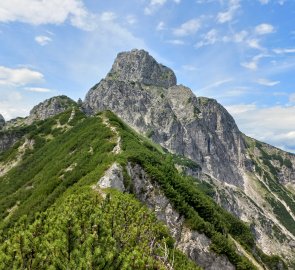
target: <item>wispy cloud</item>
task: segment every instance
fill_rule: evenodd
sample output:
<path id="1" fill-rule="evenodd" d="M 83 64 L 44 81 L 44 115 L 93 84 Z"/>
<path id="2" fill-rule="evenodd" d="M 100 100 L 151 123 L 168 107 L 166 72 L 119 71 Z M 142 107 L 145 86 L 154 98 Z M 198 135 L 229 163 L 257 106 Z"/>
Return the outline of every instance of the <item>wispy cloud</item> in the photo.
<path id="1" fill-rule="evenodd" d="M 275 52 L 277 54 L 284 54 L 295 53 L 295 48 L 276 48 L 278 49 L 274 49 L 273 52 Z"/>
<path id="2" fill-rule="evenodd" d="M 161 21 L 157 24 L 156 29 L 157 31 L 161 31 L 165 29 L 165 23 L 162 21 Z"/>
<path id="3" fill-rule="evenodd" d="M 176 36 L 185 36 L 194 34 L 200 29 L 201 25 L 201 20 L 197 18 L 189 20 L 182 24 L 177 28 L 176 27 L 173 31 L 173 34 Z"/>
<path id="4" fill-rule="evenodd" d="M 295 103 L 295 92 L 289 95 L 289 102 L 294 103 Z"/>
<path id="5" fill-rule="evenodd" d="M 222 85 L 230 82 L 234 80 L 232 78 L 228 78 L 226 79 L 220 80 L 210 84 L 200 89 L 198 89 L 198 91 L 202 91 L 218 87 Z"/>
<path id="6" fill-rule="evenodd" d="M 196 43 L 195 47 L 198 48 L 199 48 L 203 47 L 207 45 L 211 45 L 215 44 L 218 40 L 217 31 L 216 29 L 211 29 L 211 30 L 202 36 L 202 40 Z"/>
<path id="7" fill-rule="evenodd" d="M 148 5 L 149 6 L 145 7 L 144 12 L 146 15 L 151 15 L 156 11 L 162 6 L 166 3 L 167 0 L 150 0 Z"/>
<path id="8" fill-rule="evenodd" d="M 249 104 L 238 104 L 227 106 L 226 107 L 226 108 L 230 113 L 234 115 L 238 115 L 244 113 L 245 113 L 256 110 L 256 105 L 253 103 Z"/>
<path id="9" fill-rule="evenodd" d="M 100 18 L 101 21 L 103 22 L 107 22 L 114 21 L 117 17 L 117 16 L 114 12 L 108 11 L 101 13 Z"/>
<path id="10" fill-rule="evenodd" d="M 255 28 L 255 33 L 258 35 L 263 35 L 273 33 L 275 32 L 275 28 L 270 24 L 265 23 L 258 25 Z"/>
<path id="11" fill-rule="evenodd" d="M 258 39 L 254 38 L 250 39 L 249 38 L 246 42 L 249 47 L 254 49 L 263 50 L 265 49 L 260 45 L 260 41 Z"/>
<path id="12" fill-rule="evenodd" d="M 52 40 L 51 38 L 47 36 L 41 35 L 42 36 L 37 36 L 36 35 L 35 40 L 39 45 L 44 46 L 48 44 L 48 43 L 52 41 Z"/>
<path id="13" fill-rule="evenodd" d="M 2 66 L 0 66 L 0 85 L 9 85 L 20 86 L 32 83 L 42 82 L 44 77 L 42 73 L 26 68 L 18 68 L 14 69 Z"/>
<path id="14" fill-rule="evenodd" d="M 196 71 L 197 69 L 195 66 L 191 65 L 182 65 L 182 69 L 186 71 Z"/>
<path id="15" fill-rule="evenodd" d="M 172 40 L 167 40 L 167 44 L 168 43 L 175 45 L 183 45 L 186 43 L 182 40 L 178 39 L 174 39 Z"/>
<path id="16" fill-rule="evenodd" d="M 257 83 L 264 86 L 270 86 L 268 87 L 274 86 L 280 83 L 280 81 L 273 81 L 263 78 L 261 78 L 257 80 Z"/>
<path id="17" fill-rule="evenodd" d="M 52 90 L 47 88 L 35 87 L 25 87 L 25 90 L 30 92 L 45 93 L 52 92 Z"/>
<path id="18" fill-rule="evenodd" d="M 240 0 L 229 0 L 228 3 L 228 8 L 227 10 L 223 12 L 219 12 L 217 15 L 217 21 L 222 24 L 230 21 L 233 20 L 233 19 L 240 7 Z"/>
<path id="19" fill-rule="evenodd" d="M 268 57 L 268 55 L 263 54 L 259 54 L 255 56 L 250 60 L 252 61 L 247 62 L 243 62 L 242 61 L 241 66 L 251 70 L 257 70 L 258 66 L 258 64 L 260 60 L 261 59 L 265 57 Z"/>
<path id="20" fill-rule="evenodd" d="M 263 5 L 268 4 L 270 1 L 271 0 L 257 0 Z"/>
<path id="21" fill-rule="evenodd" d="M 126 18 L 127 23 L 130 25 L 134 25 L 137 21 L 137 19 L 135 15 L 127 15 Z"/>

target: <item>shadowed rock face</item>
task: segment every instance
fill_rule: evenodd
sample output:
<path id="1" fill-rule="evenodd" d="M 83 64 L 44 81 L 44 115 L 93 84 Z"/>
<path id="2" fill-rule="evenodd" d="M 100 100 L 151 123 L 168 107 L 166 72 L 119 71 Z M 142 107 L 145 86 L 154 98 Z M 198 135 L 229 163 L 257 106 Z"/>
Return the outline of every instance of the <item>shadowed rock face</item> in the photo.
<path id="1" fill-rule="evenodd" d="M 5 123 L 5 121 L 4 117 L 0 114 L 0 130 L 4 127 Z"/>
<path id="2" fill-rule="evenodd" d="M 119 53 L 113 65 L 111 70 L 108 74 L 106 79 L 122 81 L 129 82 L 139 82 L 148 85 L 160 86 L 166 88 L 171 86 L 176 85 L 176 76 L 172 70 L 156 62 L 156 60 L 147 52 L 143 50 L 136 50 L 136 49 L 129 52 L 125 52 Z"/>
<path id="3" fill-rule="evenodd" d="M 196 97 L 190 89 L 181 85 L 176 85 L 176 79 L 173 71 L 159 64 L 146 52 L 142 50 L 134 50 L 118 54 L 112 68 L 107 77 L 89 91 L 83 104 L 84 109 L 89 115 L 105 110 L 111 110 L 139 132 L 147 134 L 155 141 L 174 153 L 185 155 L 200 164 L 204 172 L 219 180 L 239 186 L 243 186 L 243 179 L 240 170 L 244 163 L 243 153 L 244 147 L 244 141 L 232 117 L 222 106 L 212 99 Z"/>

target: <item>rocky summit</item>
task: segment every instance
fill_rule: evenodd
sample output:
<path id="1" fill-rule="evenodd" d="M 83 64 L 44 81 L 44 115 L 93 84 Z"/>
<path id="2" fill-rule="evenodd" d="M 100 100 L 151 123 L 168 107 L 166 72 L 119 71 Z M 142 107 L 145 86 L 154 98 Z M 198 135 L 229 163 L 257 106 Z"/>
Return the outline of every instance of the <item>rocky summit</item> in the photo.
<path id="1" fill-rule="evenodd" d="M 119 53 L 106 79 L 122 81 L 129 82 L 137 82 L 142 83 L 146 85 L 152 85 L 167 88 L 171 86 L 176 85 L 176 77 L 173 71 L 169 68 L 156 62 L 156 61 L 147 51 L 134 49 L 129 53 Z"/>

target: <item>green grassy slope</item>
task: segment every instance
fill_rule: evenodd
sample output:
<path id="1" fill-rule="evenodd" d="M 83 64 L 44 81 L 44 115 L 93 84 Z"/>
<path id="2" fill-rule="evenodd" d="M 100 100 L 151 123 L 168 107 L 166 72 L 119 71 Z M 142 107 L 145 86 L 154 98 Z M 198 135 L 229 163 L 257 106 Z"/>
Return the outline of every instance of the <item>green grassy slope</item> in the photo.
<path id="1" fill-rule="evenodd" d="M 159 269 L 174 260 L 174 269 L 194 269 L 192 263 L 181 254 L 173 251 L 172 241 L 164 227 L 158 223 L 150 212 L 129 195 L 113 192 L 107 201 L 100 198 L 91 188 L 100 178 L 108 167 L 115 161 L 124 166 L 129 162 L 141 164 L 153 181 L 158 183 L 175 208 L 185 217 L 188 226 L 207 235 L 212 241 L 211 249 L 217 253 L 226 255 L 237 269 L 256 269 L 247 259 L 237 253 L 229 235 L 239 242 L 260 261 L 276 270 L 281 258 L 267 256 L 257 249 L 249 227 L 219 207 L 189 179 L 179 175 L 174 166 L 173 157 L 163 152 L 161 148 L 133 131 L 109 111 L 102 114 L 110 120 L 111 125 L 116 126 L 122 139 L 122 153 L 116 156 L 112 152 L 117 140 L 111 130 L 103 124 L 101 115 L 87 118 L 77 109 L 74 119 L 69 121 L 71 110 L 53 118 L 38 122 L 25 129 L 26 136 L 11 150 L 0 155 L 1 164 L 15 160 L 19 154 L 19 146 L 28 141 L 34 142 L 32 149 L 28 148 L 16 166 L 0 178 L 0 227 L 2 231 L 0 235 L 0 259 L 2 268 L 46 269 L 51 264 L 53 269 L 65 269 L 70 268 L 89 269 Z M 122 232 L 130 225 L 132 233 L 127 241 Z M 132 180 L 125 177 L 126 188 L 132 193 Z M 135 218 L 122 227 L 122 221 L 129 214 Z M 165 257 L 162 246 L 167 246 L 170 255 Z M 151 239 L 157 240 L 151 248 Z M 150 228 L 146 232 L 142 228 Z M 147 221 L 142 225 L 142 220 Z"/>

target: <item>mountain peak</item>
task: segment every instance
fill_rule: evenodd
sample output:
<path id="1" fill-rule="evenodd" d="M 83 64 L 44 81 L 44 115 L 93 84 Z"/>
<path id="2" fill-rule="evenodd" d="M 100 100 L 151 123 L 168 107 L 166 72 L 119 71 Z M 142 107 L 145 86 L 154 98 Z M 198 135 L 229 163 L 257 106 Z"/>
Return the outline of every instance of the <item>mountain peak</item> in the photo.
<path id="1" fill-rule="evenodd" d="M 122 52 L 118 54 L 115 60 L 111 70 L 108 74 L 106 79 L 111 80 L 115 80 L 133 82 L 139 82 L 147 85 L 151 85 L 158 86 L 166 88 L 176 85 L 176 77 L 173 71 L 169 68 L 163 65 L 158 63 L 149 53 L 143 50 L 134 49 L 127 52 Z"/>

